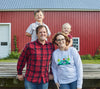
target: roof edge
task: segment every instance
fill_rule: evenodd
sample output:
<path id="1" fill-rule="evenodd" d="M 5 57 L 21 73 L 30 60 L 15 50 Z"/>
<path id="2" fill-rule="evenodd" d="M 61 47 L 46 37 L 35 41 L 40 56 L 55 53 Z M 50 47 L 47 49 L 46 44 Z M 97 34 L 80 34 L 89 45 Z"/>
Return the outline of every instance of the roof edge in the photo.
<path id="1" fill-rule="evenodd" d="M 64 9 L 60 8 L 59 10 L 59 8 L 53 9 L 49 8 L 51 9 L 46 9 L 42 8 L 43 11 L 100 11 L 100 9 L 85 9 L 87 8 L 82 9 L 84 8 L 80 9 L 75 8 L 73 9 L 67 9 L 69 8 L 66 9 L 62 8 Z M 41 8 L 36 8 L 38 9 L 0 9 L 0 11 L 34 11 Z"/>

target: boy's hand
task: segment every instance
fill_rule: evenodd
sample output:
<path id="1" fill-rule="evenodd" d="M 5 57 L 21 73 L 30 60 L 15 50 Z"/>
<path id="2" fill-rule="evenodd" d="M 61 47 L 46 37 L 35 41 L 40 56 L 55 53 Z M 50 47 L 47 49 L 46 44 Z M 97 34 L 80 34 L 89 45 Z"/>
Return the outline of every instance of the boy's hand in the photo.
<path id="1" fill-rule="evenodd" d="M 17 78 L 21 81 L 25 80 L 24 79 L 24 76 L 22 75 L 17 75 Z"/>
<path id="2" fill-rule="evenodd" d="M 26 36 L 31 37 L 31 34 L 26 32 Z"/>
<path id="3" fill-rule="evenodd" d="M 59 83 L 56 83 L 57 89 L 59 89 L 60 85 Z"/>

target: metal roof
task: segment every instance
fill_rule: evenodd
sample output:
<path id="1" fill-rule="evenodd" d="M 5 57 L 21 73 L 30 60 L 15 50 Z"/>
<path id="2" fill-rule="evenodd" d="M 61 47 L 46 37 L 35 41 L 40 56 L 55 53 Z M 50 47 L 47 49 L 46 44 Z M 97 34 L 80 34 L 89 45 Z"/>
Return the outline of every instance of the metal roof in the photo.
<path id="1" fill-rule="evenodd" d="M 6 10 L 10 11 L 8 10 L 12 11 L 15 10 L 13 11 L 18 10 L 30 10 L 41 9 L 39 8 L 46 10 L 70 10 L 68 11 L 73 10 L 100 10 L 100 0 L 0 0 L 0 11 L 8 11 Z"/>

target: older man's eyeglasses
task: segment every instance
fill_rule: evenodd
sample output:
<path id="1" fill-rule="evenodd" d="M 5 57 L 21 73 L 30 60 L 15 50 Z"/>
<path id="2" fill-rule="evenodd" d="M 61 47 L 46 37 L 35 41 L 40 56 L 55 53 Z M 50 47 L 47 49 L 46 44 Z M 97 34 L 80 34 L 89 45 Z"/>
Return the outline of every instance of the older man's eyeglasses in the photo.
<path id="1" fill-rule="evenodd" d="M 60 39 L 57 39 L 58 42 L 63 41 L 66 39 L 64 38 Z"/>

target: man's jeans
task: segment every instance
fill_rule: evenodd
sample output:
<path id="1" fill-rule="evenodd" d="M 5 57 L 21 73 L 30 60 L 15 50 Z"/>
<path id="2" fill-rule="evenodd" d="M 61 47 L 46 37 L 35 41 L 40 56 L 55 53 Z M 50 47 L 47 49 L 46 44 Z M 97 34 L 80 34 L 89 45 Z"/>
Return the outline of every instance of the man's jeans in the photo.
<path id="1" fill-rule="evenodd" d="M 77 89 L 77 81 L 74 81 L 74 82 L 67 84 L 60 84 L 60 89 Z"/>
<path id="2" fill-rule="evenodd" d="M 24 83 L 25 85 L 25 89 L 48 89 L 48 83 L 45 83 L 44 85 L 43 80 L 40 84 L 38 83 L 34 83 L 27 81 L 27 80 L 26 78 Z"/>

